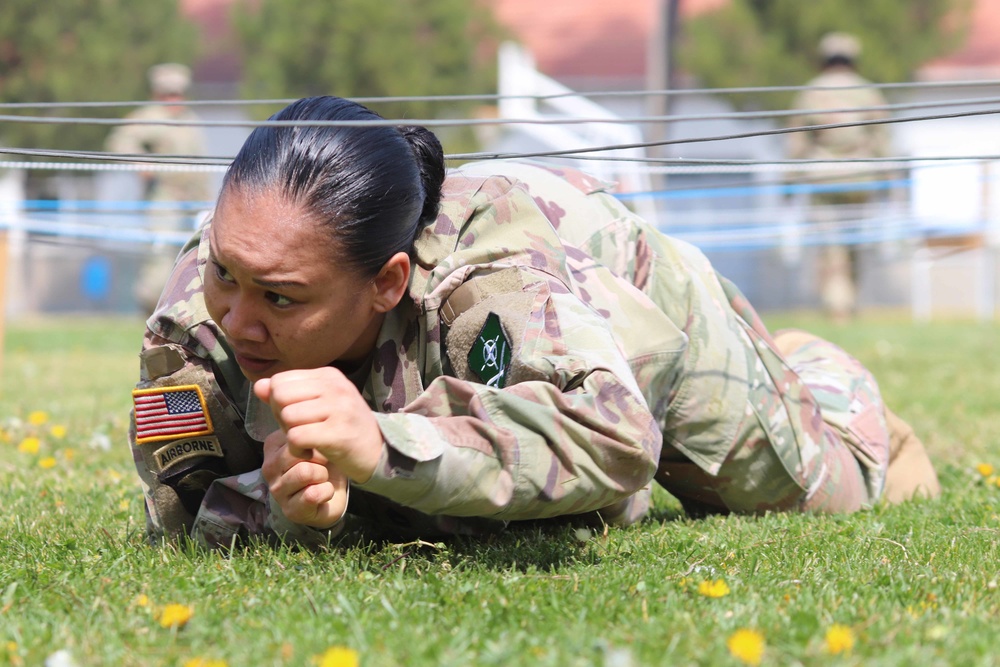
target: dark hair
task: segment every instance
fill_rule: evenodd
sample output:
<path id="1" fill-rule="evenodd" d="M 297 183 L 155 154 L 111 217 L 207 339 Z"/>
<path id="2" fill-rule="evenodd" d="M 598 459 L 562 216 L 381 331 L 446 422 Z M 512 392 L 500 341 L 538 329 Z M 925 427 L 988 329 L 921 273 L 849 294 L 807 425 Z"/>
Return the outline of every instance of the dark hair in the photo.
<path id="1" fill-rule="evenodd" d="M 445 172 L 442 146 L 434 134 L 422 127 L 362 126 L 286 126 L 264 125 L 253 130 L 227 171 L 222 188 L 225 194 L 230 188 L 258 192 L 275 187 L 291 201 L 302 204 L 321 223 L 329 226 L 339 259 L 365 277 L 373 277 L 393 254 L 400 252 L 412 253 L 413 242 L 420 230 L 436 219 Z M 381 120 L 380 116 L 362 105 L 336 96 L 302 98 L 270 117 L 275 121 L 352 121 Z"/>

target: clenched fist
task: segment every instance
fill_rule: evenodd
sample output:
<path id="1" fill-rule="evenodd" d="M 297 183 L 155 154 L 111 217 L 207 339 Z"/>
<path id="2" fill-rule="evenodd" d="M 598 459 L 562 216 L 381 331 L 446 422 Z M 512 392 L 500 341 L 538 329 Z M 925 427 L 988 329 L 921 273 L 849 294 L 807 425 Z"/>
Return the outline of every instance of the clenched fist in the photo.
<path id="1" fill-rule="evenodd" d="M 259 399 L 269 405 L 281 429 L 267 437 L 264 447 L 265 460 L 262 470 L 273 495 L 290 521 L 316 527 L 327 527 L 339 519 L 346 507 L 347 478 L 358 483 L 366 482 L 374 472 L 382 451 L 383 439 L 375 417 L 353 384 L 339 371 L 331 367 L 282 372 L 254 383 L 254 392 Z"/>

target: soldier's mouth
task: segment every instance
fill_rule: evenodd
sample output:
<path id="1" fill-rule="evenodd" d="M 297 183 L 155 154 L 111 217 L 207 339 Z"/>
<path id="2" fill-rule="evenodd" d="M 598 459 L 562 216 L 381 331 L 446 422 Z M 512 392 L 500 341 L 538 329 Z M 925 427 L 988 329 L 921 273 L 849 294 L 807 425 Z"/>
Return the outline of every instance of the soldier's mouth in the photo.
<path id="1" fill-rule="evenodd" d="M 239 352 L 235 352 L 235 357 L 238 364 L 245 374 L 251 375 L 255 375 L 263 377 L 277 362 L 276 360 L 246 355 Z"/>

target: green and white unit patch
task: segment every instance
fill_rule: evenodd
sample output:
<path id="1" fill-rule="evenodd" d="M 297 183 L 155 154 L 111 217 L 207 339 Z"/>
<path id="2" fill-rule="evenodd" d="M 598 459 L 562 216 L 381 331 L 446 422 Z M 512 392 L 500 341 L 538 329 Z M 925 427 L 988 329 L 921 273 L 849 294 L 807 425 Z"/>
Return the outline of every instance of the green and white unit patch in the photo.
<path id="1" fill-rule="evenodd" d="M 468 357 L 469 368 L 488 386 L 502 389 L 506 383 L 512 356 L 511 344 L 496 313 L 490 312 L 484 324 L 470 350 Z"/>

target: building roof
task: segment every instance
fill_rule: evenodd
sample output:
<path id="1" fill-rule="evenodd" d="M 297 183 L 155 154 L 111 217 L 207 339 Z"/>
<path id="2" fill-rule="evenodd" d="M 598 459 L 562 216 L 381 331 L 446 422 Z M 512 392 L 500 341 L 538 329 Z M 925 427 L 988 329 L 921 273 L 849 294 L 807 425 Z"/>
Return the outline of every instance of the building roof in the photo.
<path id="1" fill-rule="evenodd" d="M 969 33 L 963 45 L 951 55 L 931 61 L 920 70 L 919 78 L 929 80 L 955 80 L 1000 78 L 1000 40 L 996 39 L 1000 31 L 1000 3 L 995 0 L 975 0 L 973 8 Z"/>
<path id="2" fill-rule="evenodd" d="M 544 11 L 540 11 L 538 0 L 492 0 L 491 5 L 499 23 L 511 31 L 532 54 L 540 71 L 559 80 L 600 79 L 643 83 L 647 67 L 648 47 L 659 25 L 661 0 L 564 0 L 545 4 Z M 684 0 L 679 4 L 682 17 L 695 15 L 724 5 L 729 0 Z"/>

